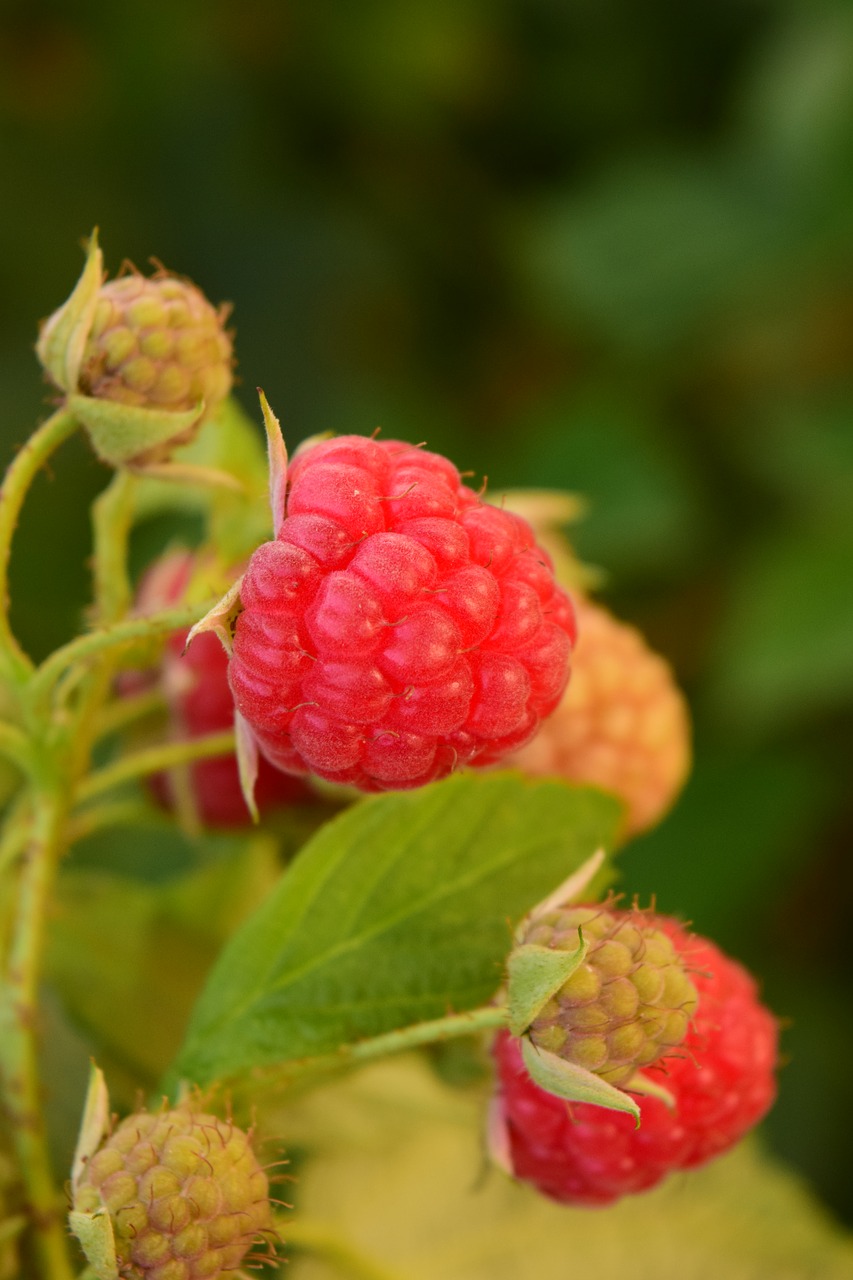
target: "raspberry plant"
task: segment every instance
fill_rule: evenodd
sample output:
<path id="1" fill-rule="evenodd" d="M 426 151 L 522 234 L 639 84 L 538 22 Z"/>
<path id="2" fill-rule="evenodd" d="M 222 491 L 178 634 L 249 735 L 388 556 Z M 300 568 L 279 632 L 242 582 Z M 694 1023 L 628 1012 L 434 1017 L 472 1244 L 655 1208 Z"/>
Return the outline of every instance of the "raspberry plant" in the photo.
<path id="1" fill-rule="evenodd" d="M 0 1153 L 0 1275 L 190 1280 L 245 1273 L 258 1248 L 269 1265 L 287 1242 L 350 1275 L 392 1275 L 302 1213 L 299 1175 L 290 1192 L 261 1164 L 261 1144 L 286 1144 L 301 1100 L 369 1061 L 415 1049 L 437 1063 L 457 1041 L 480 1073 L 493 1036 L 499 1081 L 490 1134 L 497 1163 L 562 1202 L 602 1204 L 712 1159 L 759 1121 L 775 1095 L 776 1024 L 740 966 L 669 918 L 603 898 L 616 875 L 611 860 L 632 832 L 657 820 L 683 780 L 689 750 L 683 702 L 667 670 L 637 636 L 562 582 L 531 524 L 464 484 L 455 464 L 414 444 L 346 435 L 307 443 L 289 463 L 276 416 L 260 396 L 268 453 L 229 396 L 233 363 L 224 310 L 164 270 L 107 281 L 94 237 L 82 277 L 68 301 L 42 328 L 37 354 L 63 401 L 12 460 L 0 492 L 0 751 L 10 766 L 0 858 L 3 966 L 0 1069 L 7 1130 Z M 10 625 L 8 574 L 12 536 L 32 478 L 78 428 L 113 472 L 93 510 L 93 593 L 85 631 L 37 664 L 21 649 Z M 105 936 L 139 929 L 119 911 L 86 935 L 88 901 L 69 906 L 59 863 L 72 867 L 89 838 L 100 836 L 113 870 L 130 833 L 150 830 L 147 900 L 157 922 L 159 858 L 174 831 L 212 856 L 171 905 L 170 932 L 155 936 L 134 996 L 101 1009 L 91 993 L 116 978 L 96 957 Z M 43 1110 L 40 986 L 47 973 L 62 988 L 104 1064 L 125 1119 L 112 1115 L 102 1071 L 94 1067 L 65 1202 Z M 192 509 L 204 529 L 197 545 L 169 549 L 134 583 L 127 564 L 131 531 L 149 514 Z M 152 1008 L 180 1030 L 168 1048 L 142 1031 Z M 583 698 L 565 692 L 577 636 L 574 593 L 581 625 L 576 657 Z"/>

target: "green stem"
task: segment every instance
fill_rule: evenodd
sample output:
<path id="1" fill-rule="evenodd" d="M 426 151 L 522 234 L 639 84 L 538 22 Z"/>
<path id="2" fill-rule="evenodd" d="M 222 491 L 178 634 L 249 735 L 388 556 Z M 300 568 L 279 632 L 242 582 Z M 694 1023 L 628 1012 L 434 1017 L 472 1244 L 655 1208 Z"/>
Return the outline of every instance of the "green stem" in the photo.
<path id="1" fill-rule="evenodd" d="M 136 478 L 124 470 L 119 470 L 93 505 L 92 514 L 94 549 L 94 595 L 98 622 L 102 626 L 117 622 L 129 612 L 133 598 L 133 590 L 127 567 L 127 546 L 134 515 L 133 496 L 137 483 Z"/>
<path id="2" fill-rule="evenodd" d="M 30 739 L 25 733 L 14 725 L 4 722 L 0 722 L 0 754 L 26 774 L 31 775 L 34 767 L 34 762 Z"/>
<path id="3" fill-rule="evenodd" d="M 28 791 L 21 794 L 5 817 L 0 838 L 0 879 L 4 875 L 7 869 L 26 847 L 31 834 L 32 824 L 32 805 L 30 793 Z"/>
<path id="4" fill-rule="evenodd" d="M 66 792 L 58 783 L 34 796 L 34 815 L 32 835 L 23 855 L 16 920 L 11 942 L 2 1011 L 3 1034 L 0 1038 L 0 1072 L 3 1078 L 5 1101 L 20 1166 L 41 1274 L 51 1280 L 72 1280 L 63 1222 L 64 1208 L 55 1188 L 47 1150 L 39 1084 L 36 1034 L 38 985 L 46 906 L 56 865 L 62 850 L 67 806 Z"/>
<path id="5" fill-rule="evenodd" d="M 281 1231 L 286 1243 L 327 1260 L 355 1280 L 403 1280 L 399 1272 L 392 1271 L 358 1251 L 347 1241 L 340 1237 L 333 1226 L 301 1217 L 281 1221 Z"/>
<path id="6" fill-rule="evenodd" d="M 103 830 L 111 827 L 137 825 L 150 817 L 150 810 L 141 800 L 119 800 L 85 809 L 70 819 L 67 833 L 69 847 Z"/>
<path id="7" fill-rule="evenodd" d="M 120 731 L 137 722 L 155 714 L 165 714 L 169 707 L 162 688 L 157 688 L 137 694 L 117 698 L 101 709 L 94 728 L 99 740 Z"/>
<path id="8" fill-rule="evenodd" d="M 36 430 L 12 461 L 0 486 L 0 660 L 7 676 L 15 682 L 21 682 L 32 671 L 32 662 L 23 651 L 12 633 L 9 620 L 9 588 L 8 579 L 12 540 L 25 497 L 38 471 L 55 450 L 74 432 L 78 424 L 75 416 L 62 407 Z"/>
<path id="9" fill-rule="evenodd" d="M 228 754 L 235 750 L 235 737 L 233 731 L 228 730 L 178 742 L 160 744 L 131 754 L 89 776 L 77 789 L 77 799 L 82 802 L 90 800 L 128 781 L 195 761 Z"/>
<path id="10" fill-rule="evenodd" d="M 346 1047 L 343 1051 L 344 1060 L 351 1062 L 364 1062 L 393 1053 L 415 1048 L 428 1044 L 474 1034 L 482 1031 L 500 1028 L 506 1025 L 507 1011 L 504 1006 L 489 1005 L 476 1009 L 417 1024 L 382 1034 Z M 341 1054 L 328 1055 L 328 1060 L 340 1059 Z M 318 1063 L 324 1059 L 317 1058 L 311 1061 Z"/>
<path id="11" fill-rule="evenodd" d="M 129 619 L 77 638 L 60 648 L 47 658 L 32 678 L 30 691 L 34 701 L 45 698 L 55 682 L 71 664 L 115 651 L 135 641 L 150 639 L 190 627 L 214 605 L 214 600 L 197 605 L 187 605 L 144 617 Z"/>
<path id="12" fill-rule="evenodd" d="M 395 1053 L 421 1047 L 425 1045 L 502 1028 L 507 1025 L 508 1010 L 504 1005 L 488 1005 L 469 1011 L 415 1024 L 351 1044 L 341 1046 L 336 1052 L 278 1063 L 275 1067 L 256 1069 L 252 1078 L 253 1089 L 268 1087 L 288 1087 L 305 1079 L 343 1069 Z"/>

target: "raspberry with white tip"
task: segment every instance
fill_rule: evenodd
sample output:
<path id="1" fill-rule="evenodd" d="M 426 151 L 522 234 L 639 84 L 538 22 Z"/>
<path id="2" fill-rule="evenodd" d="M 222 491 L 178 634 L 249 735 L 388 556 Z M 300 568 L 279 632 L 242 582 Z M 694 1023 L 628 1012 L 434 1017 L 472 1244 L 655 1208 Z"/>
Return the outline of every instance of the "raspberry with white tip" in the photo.
<path id="1" fill-rule="evenodd" d="M 268 1180 L 253 1151 L 250 1136 L 230 1123 L 184 1106 L 154 1114 L 142 1113 L 125 1118 L 89 1159 L 75 1192 L 75 1210 L 82 1214 L 96 1214 L 105 1206 L 112 1224 L 118 1273 L 129 1280 L 216 1280 L 234 1274 L 254 1245 L 272 1230 Z"/>
<path id="2" fill-rule="evenodd" d="M 575 632 L 573 605 L 555 582 L 549 557 L 537 546 L 528 523 L 479 499 L 447 459 L 401 442 L 346 436 L 317 443 L 295 457 L 289 474 L 285 513 L 276 538 L 255 551 L 243 580 L 230 674 L 235 700 L 265 755 L 284 771 L 318 776 L 369 791 L 418 787 L 463 766 L 493 764 L 530 739 L 558 703 L 566 684 Z"/>
<path id="3" fill-rule="evenodd" d="M 664 926 L 678 949 L 687 957 L 700 1003 L 681 1047 L 645 1073 L 669 1092 L 675 1104 L 672 1108 L 656 1096 L 636 1095 L 642 1124 L 636 1129 L 632 1116 L 586 1103 L 570 1104 L 536 1086 L 524 1067 L 518 1041 L 504 1032 L 497 1037 L 494 1050 L 500 1082 L 495 1104 L 496 1129 L 514 1175 L 559 1202 L 590 1206 L 605 1205 L 656 1185 L 671 1172 L 699 1166 L 730 1148 L 767 1113 L 776 1094 L 778 1023 L 757 997 L 756 983 L 746 970 L 706 939 L 686 934 L 674 920 Z"/>
<path id="4" fill-rule="evenodd" d="M 625 1086 L 634 1075 L 677 1047 L 684 1039 L 697 1004 L 696 987 L 687 973 L 685 957 L 655 915 L 637 909 L 626 911 L 594 906 L 562 906 L 536 918 L 518 942 L 568 952 L 576 951 L 581 934 L 588 948 L 582 963 L 559 988 L 537 1014 L 526 1032 L 533 1044 L 593 1073 L 615 1086 Z"/>
<path id="5" fill-rule="evenodd" d="M 573 658 L 573 678 L 562 701 L 534 741 L 519 751 L 509 763 L 532 775 L 558 775 L 576 782 L 595 784 L 620 796 L 626 804 L 624 835 L 634 835 L 658 823 L 672 805 L 687 777 L 691 758 L 689 718 L 686 703 L 665 660 L 651 650 L 637 629 L 615 618 L 607 609 L 585 598 L 577 596 L 578 639 Z"/>

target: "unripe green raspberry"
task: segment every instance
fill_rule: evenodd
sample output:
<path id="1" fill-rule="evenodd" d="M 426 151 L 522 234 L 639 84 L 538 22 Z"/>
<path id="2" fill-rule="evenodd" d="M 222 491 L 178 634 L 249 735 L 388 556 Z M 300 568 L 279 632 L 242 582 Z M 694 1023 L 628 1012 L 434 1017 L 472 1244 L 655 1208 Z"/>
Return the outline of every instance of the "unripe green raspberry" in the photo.
<path id="1" fill-rule="evenodd" d="M 608 610 L 578 595 L 575 600 L 579 636 L 572 658 L 572 674 L 565 695 L 553 715 L 544 722 L 537 736 L 508 762 L 533 775 L 558 775 L 573 781 L 597 785 L 618 795 L 626 804 L 624 835 L 633 835 L 656 824 L 670 808 L 687 777 L 691 755 L 689 715 L 668 663 L 650 649 L 637 629 L 616 619 Z"/>
<path id="2" fill-rule="evenodd" d="M 216 1117 L 181 1107 L 154 1114 L 142 1113 L 125 1118 L 88 1161 L 75 1193 L 75 1210 L 93 1215 L 105 1204 L 113 1227 L 118 1274 L 131 1280 L 218 1280 L 235 1272 L 260 1234 L 272 1228 L 267 1177 L 256 1160 L 248 1134 Z"/>
<path id="3" fill-rule="evenodd" d="M 228 311 L 214 308 L 193 284 L 162 272 L 150 279 L 134 272 L 101 285 L 79 372 L 79 388 L 84 394 L 135 406 L 179 411 L 190 410 L 203 401 L 207 415 L 227 396 L 232 384 L 232 342 L 223 325 Z"/>
<path id="4" fill-rule="evenodd" d="M 676 1047 L 684 1038 L 697 1004 L 696 988 L 687 974 L 684 961 L 670 935 L 662 929 L 654 916 L 638 911 L 616 911 L 594 905 L 559 907 L 534 920 L 519 942 L 569 952 L 578 950 L 580 929 L 589 948 L 583 961 L 539 1012 L 526 1032 L 533 1044 L 593 1073 L 617 1087 Z"/>

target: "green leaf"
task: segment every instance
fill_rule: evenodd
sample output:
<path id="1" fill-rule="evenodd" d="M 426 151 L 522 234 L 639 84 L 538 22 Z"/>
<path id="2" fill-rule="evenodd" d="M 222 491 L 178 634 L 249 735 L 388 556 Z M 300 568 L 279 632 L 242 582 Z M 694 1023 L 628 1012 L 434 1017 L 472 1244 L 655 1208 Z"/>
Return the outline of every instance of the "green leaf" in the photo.
<path id="1" fill-rule="evenodd" d="M 538 1277 L 655 1280 L 846 1280 L 853 1272 L 853 1244 L 821 1208 L 802 1181 L 750 1141 L 702 1169 L 674 1175 L 652 1190 L 597 1210 L 560 1205 L 483 1164 L 482 1139 L 486 1098 L 481 1090 L 451 1089 L 437 1081 L 422 1060 L 408 1056 L 373 1066 L 278 1109 L 265 1123 L 307 1153 L 293 1188 L 296 1211 L 281 1220 L 289 1251 L 288 1280 L 340 1280 L 355 1274 L 386 1276 L 399 1280 L 525 1280 Z M 363 1259 L 363 1272 L 340 1268 L 339 1258 Z"/>
<path id="2" fill-rule="evenodd" d="M 134 875 L 110 874 L 107 865 L 82 869 L 69 860 L 59 877 L 45 963 L 45 977 L 53 984 L 75 1026 L 83 1030 L 107 1075 L 117 1103 L 133 1104 L 135 1090 L 154 1085 L 178 1050 L 192 1006 L 225 939 L 261 903 L 278 879 L 277 841 L 267 833 L 256 833 L 251 839 L 221 838 L 200 842 L 199 856 L 221 848 L 221 855 L 202 858 L 198 870 L 180 876 L 151 873 L 150 881 Z M 152 864 L 157 858 L 157 842 L 149 837 L 147 848 Z M 119 847 L 125 837 L 112 835 Z"/>
<path id="3" fill-rule="evenodd" d="M 509 1028 L 513 1035 L 519 1036 L 524 1033 L 547 1002 L 579 966 L 585 957 L 588 947 L 579 930 L 580 940 L 577 949 L 570 952 L 529 944 L 516 947 L 511 953 L 507 964 L 508 976 L 507 997 L 509 1013 Z"/>
<path id="4" fill-rule="evenodd" d="M 490 999 L 501 982 L 504 959 L 511 946 L 511 924 L 600 846 L 611 847 L 618 818 L 618 804 L 602 792 L 551 781 L 533 781 L 511 773 L 457 776 L 412 793 L 389 794 L 364 800 L 325 826 L 301 852 L 270 897 L 226 947 L 195 1010 L 176 1068 L 177 1075 L 203 1084 L 254 1067 L 333 1052 L 340 1047 L 408 1025 L 477 1007 Z"/>

